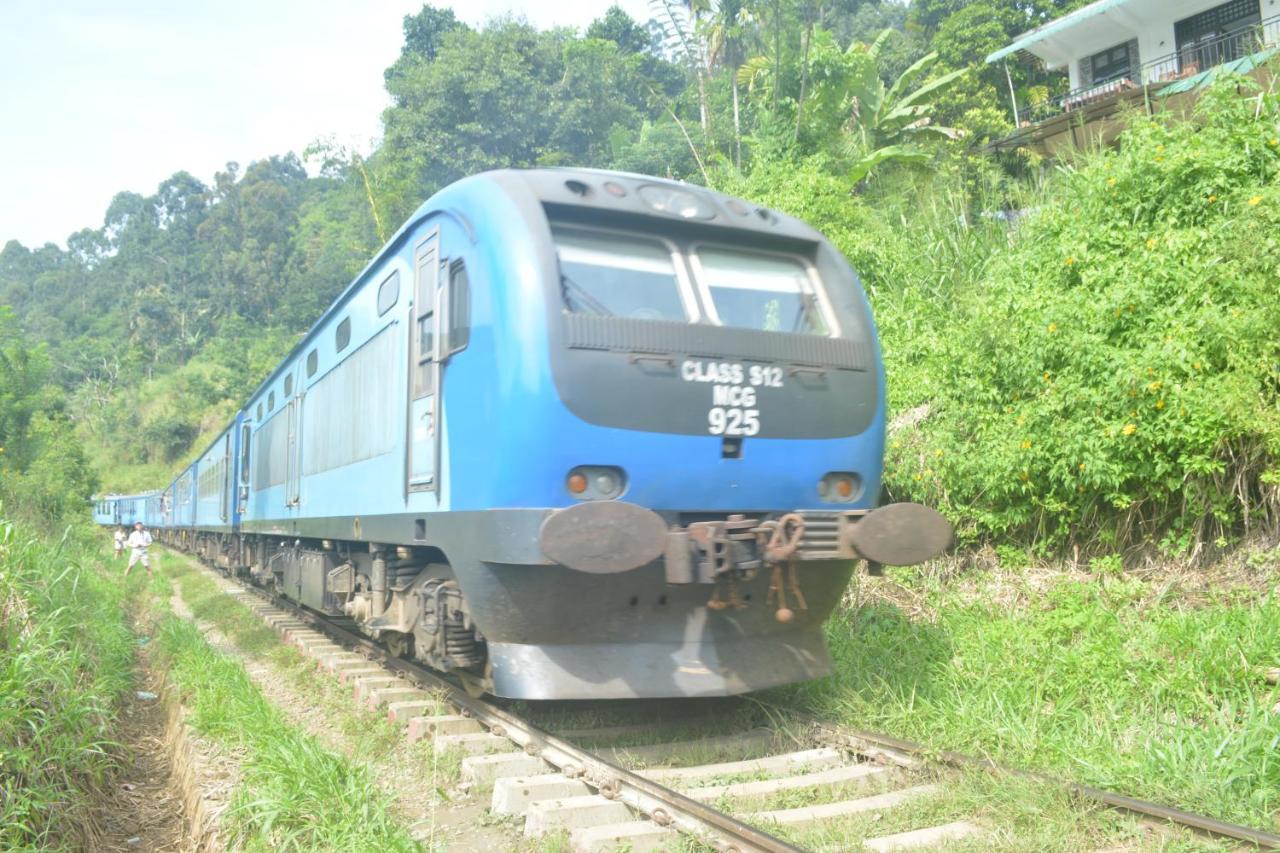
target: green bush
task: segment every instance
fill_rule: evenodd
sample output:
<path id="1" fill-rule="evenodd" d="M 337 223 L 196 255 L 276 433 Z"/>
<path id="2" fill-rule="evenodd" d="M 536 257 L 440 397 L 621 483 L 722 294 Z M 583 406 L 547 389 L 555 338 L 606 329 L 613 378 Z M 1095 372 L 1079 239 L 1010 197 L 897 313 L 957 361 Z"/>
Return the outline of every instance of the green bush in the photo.
<path id="1" fill-rule="evenodd" d="M 932 309 L 948 318 L 932 325 L 924 357 L 904 362 L 890 349 L 890 380 L 906 386 L 905 405 L 928 405 L 927 417 L 889 440 L 890 483 L 897 491 L 935 503 L 960 520 L 967 537 L 1011 537 L 1048 547 L 1073 539 L 1106 550 L 1129 548 L 1162 536 L 1165 549 L 1180 550 L 1231 535 L 1247 522 L 1275 519 L 1280 423 L 1277 407 L 1280 307 L 1275 290 L 1280 229 L 1280 145 L 1275 96 L 1239 97 L 1233 81 L 1205 93 L 1194 122 L 1137 119 L 1116 151 L 1099 152 L 1060 172 L 1047 186 L 1036 212 L 972 282 Z"/>
<path id="2" fill-rule="evenodd" d="M 81 829 L 86 799 L 113 766 L 111 739 L 119 696 L 131 683 L 134 645 L 125 621 L 121 589 L 89 564 L 85 546 L 66 534 L 57 546 L 46 545 L 26 530 L 0 517 L 0 849 L 43 849 L 86 844 Z"/>

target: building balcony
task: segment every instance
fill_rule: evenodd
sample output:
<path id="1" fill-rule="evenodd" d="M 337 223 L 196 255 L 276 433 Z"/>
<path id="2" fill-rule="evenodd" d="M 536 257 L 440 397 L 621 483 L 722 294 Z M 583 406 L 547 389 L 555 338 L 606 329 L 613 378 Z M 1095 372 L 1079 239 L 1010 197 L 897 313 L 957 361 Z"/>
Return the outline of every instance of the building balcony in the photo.
<path id="1" fill-rule="evenodd" d="M 1019 102 L 1017 111 L 1019 127 L 1024 129 L 1069 113 L 1089 108 L 1093 112 L 1134 101 L 1188 91 L 1208 81 L 1216 72 L 1247 73 L 1267 59 L 1280 44 L 1280 15 L 1250 26 L 1210 39 L 1143 63 L 1122 73 L 1038 103 Z"/>

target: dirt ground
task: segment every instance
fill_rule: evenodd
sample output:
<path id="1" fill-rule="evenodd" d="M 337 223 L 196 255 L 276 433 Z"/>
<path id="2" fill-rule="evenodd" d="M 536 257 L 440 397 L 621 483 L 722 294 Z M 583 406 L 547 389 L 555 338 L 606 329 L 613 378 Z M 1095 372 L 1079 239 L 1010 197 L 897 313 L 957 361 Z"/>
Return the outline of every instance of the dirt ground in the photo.
<path id="1" fill-rule="evenodd" d="M 159 699 L 138 698 L 136 691 L 128 699 L 121 713 L 120 724 L 121 752 L 127 762 L 107 789 L 105 799 L 99 803 L 100 825 L 104 832 L 101 849 L 113 851 L 192 851 L 198 849 L 187 833 L 188 822 L 183 800 L 172 771 L 167 743 L 167 711 Z M 145 669 L 136 689 L 158 695 L 160 686 Z"/>

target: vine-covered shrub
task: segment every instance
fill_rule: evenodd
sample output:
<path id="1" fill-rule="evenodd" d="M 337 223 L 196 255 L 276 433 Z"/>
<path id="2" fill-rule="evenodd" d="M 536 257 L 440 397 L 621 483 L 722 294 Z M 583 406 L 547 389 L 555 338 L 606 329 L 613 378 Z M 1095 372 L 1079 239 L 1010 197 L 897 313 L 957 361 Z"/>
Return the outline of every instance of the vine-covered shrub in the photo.
<path id="1" fill-rule="evenodd" d="M 1060 169 L 1047 183 L 1034 211 L 969 282 L 909 305 L 933 317 L 895 315 L 892 299 L 878 317 L 882 327 L 903 324 L 919 331 L 907 340 L 897 328 L 885 333 L 892 401 L 915 416 L 889 437 L 889 483 L 894 492 L 937 505 L 959 522 L 963 537 L 1012 539 L 1050 549 L 1071 542 L 1113 550 L 1154 543 L 1178 552 L 1233 536 L 1248 525 L 1277 520 L 1280 467 L 1280 128 L 1276 96 L 1237 92 L 1245 81 L 1228 81 L 1203 95 L 1193 121 L 1137 119 L 1117 147 Z"/>

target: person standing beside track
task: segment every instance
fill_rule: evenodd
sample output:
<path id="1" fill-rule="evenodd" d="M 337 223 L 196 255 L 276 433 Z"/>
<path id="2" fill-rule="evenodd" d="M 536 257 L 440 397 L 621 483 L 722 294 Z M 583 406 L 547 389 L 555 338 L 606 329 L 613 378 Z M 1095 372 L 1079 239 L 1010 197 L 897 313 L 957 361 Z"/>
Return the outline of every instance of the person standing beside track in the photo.
<path id="1" fill-rule="evenodd" d="M 114 550 L 115 558 L 119 559 L 123 557 L 124 553 L 125 544 L 127 536 L 123 525 L 117 525 L 114 535 Z"/>
<path id="2" fill-rule="evenodd" d="M 141 562 L 149 577 L 152 576 L 148 553 L 148 548 L 152 542 L 152 538 L 142 522 L 139 521 L 135 523 L 133 532 L 129 535 L 126 544 L 131 550 L 129 561 L 124 574 L 126 578 L 136 563 Z"/>

